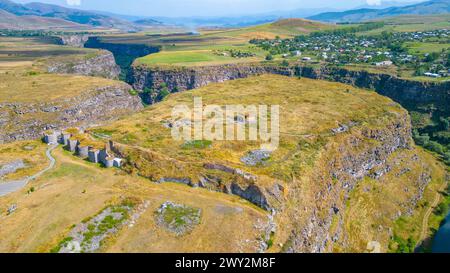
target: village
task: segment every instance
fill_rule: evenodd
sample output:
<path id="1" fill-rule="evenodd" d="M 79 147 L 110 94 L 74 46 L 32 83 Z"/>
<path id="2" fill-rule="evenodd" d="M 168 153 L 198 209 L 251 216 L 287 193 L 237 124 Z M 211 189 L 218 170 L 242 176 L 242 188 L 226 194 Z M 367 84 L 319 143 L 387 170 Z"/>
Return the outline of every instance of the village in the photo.
<path id="1" fill-rule="evenodd" d="M 61 144 L 68 151 L 83 159 L 85 159 L 92 163 L 101 164 L 106 168 L 113 168 L 111 167 L 121 168 L 122 164 L 122 159 L 118 157 L 115 157 L 112 151 L 113 143 L 111 142 L 106 144 L 98 141 L 91 140 L 81 129 L 75 128 L 71 128 L 63 131 L 49 131 L 44 133 L 43 141 L 49 145 L 56 145 Z"/>
<path id="2" fill-rule="evenodd" d="M 280 55 L 284 58 L 299 57 L 301 61 L 310 61 L 314 60 L 336 65 L 361 64 L 372 65 L 376 67 L 388 67 L 394 65 L 404 68 L 410 69 L 414 71 L 414 76 L 441 77 L 448 77 L 450 74 L 450 30 L 445 29 L 423 32 L 397 32 L 391 33 L 383 32 L 379 35 L 373 36 L 357 35 L 353 33 L 341 32 L 334 31 L 330 32 L 325 31 L 314 33 L 308 36 L 304 35 L 291 39 L 285 39 L 277 38 L 272 40 L 266 39 L 255 39 L 250 42 L 269 52 L 270 55 Z M 405 47 L 405 43 L 431 43 L 449 45 L 447 49 L 443 49 L 439 52 L 412 52 Z"/>

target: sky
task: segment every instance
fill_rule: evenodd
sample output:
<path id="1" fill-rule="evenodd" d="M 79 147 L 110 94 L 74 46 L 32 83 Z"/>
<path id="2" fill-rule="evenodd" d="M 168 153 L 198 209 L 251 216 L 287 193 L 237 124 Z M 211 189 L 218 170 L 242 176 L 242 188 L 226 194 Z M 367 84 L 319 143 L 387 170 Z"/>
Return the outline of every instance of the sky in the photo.
<path id="1" fill-rule="evenodd" d="M 265 13 L 268 12 L 298 9 L 319 8 L 350 9 L 364 4 L 375 5 L 379 5 L 383 0 L 278 0 L 30 0 L 12 0 L 19 3 L 36 2 L 41 2 L 54 4 L 88 10 L 95 10 L 106 11 L 121 14 L 145 16 L 168 16 L 172 17 L 185 16 L 222 16 Z M 397 2 L 411 2 L 414 0 L 394 0 Z"/>

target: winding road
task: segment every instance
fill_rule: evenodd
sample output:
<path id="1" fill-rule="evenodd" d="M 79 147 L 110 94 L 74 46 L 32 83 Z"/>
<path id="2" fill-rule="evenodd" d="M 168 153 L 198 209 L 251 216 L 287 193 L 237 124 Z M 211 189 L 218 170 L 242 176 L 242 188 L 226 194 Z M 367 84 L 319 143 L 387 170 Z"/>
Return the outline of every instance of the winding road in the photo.
<path id="1" fill-rule="evenodd" d="M 46 154 L 47 158 L 51 161 L 48 167 L 31 176 L 28 177 L 21 180 L 13 181 L 4 183 L 0 183 L 0 197 L 4 196 L 17 191 L 21 189 L 27 185 L 30 181 L 34 180 L 42 175 L 46 172 L 52 169 L 55 165 L 56 161 L 51 154 L 51 152 L 59 145 L 52 145 L 47 149 Z"/>

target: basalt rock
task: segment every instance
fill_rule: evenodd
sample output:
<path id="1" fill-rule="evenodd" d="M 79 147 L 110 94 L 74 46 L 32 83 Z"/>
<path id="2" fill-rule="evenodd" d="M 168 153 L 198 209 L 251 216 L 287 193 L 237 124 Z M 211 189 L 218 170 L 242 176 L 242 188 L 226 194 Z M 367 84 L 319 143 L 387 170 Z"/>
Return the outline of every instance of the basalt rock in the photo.
<path id="1" fill-rule="evenodd" d="M 82 48 L 88 40 L 89 39 L 89 35 L 83 34 L 75 34 L 73 35 L 63 35 L 56 37 L 54 37 L 56 43 L 61 45 L 65 45 L 69 46 Z"/>
<path id="2" fill-rule="evenodd" d="M 141 101 L 139 97 L 130 95 L 129 90 L 132 88 L 126 84 L 119 83 L 115 85 L 99 88 L 74 97 L 43 103 L 0 103 L 0 116 L 4 117 L 4 122 L 0 124 L 0 143 L 6 143 L 19 140 L 36 139 L 42 136 L 43 132 L 50 129 L 58 129 L 72 127 L 83 127 L 98 124 L 107 121 L 116 119 L 124 115 L 130 114 L 143 108 Z"/>
<path id="3" fill-rule="evenodd" d="M 112 53 L 107 51 L 102 51 L 99 53 L 92 57 L 88 56 L 80 60 L 72 62 L 60 62 L 56 61 L 48 65 L 47 69 L 49 73 L 68 74 L 74 74 L 88 76 L 94 76 L 106 78 L 111 79 L 118 79 L 120 74 L 120 67 L 116 63 L 114 57 Z"/>
<path id="4" fill-rule="evenodd" d="M 447 101 L 450 101 L 450 82 L 429 82 L 401 79 L 391 75 L 374 73 L 370 73 L 366 71 L 355 71 L 343 68 L 335 67 L 325 67 L 315 68 L 307 66 L 298 65 L 294 65 L 287 67 L 275 64 L 228 64 L 228 65 L 197 67 L 150 67 L 143 65 L 132 66 L 132 70 L 130 82 L 136 90 L 144 90 L 145 87 L 155 90 L 160 90 L 163 83 L 167 86 L 170 91 L 175 92 L 193 89 L 201 87 L 211 83 L 216 83 L 264 74 L 275 74 L 289 76 L 305 77 L 315 79 L 334 81 L 353 85 L 357 87 L 371 89 L 382 95 L 386 96 L 401 104 L 405 109 L 412 105 L 416 106 L 432 104 L 442 109 L 446 109 L 450 112 Z"/>
<path id="5" fill-rule="evenodd" d="M 370 176 L 372 170 L 380 168 L 389 173 L 387 161 L 393 153 L 406 149 L 412 149 L 411 128 L 409 116 L 405 113 L 386 125 L 375 129 L 362 128 L 353 133 L 342 136 L 342 140 L 326 147 L 326 151 L 318 163 L 326 167 L 311 179 L 318 182 L 310 194 L 315 197 L 312 204 L 300 203 L 299 207 L 287 211 L 295 223 L 287 246 L 283 251 L 290 252 L 328 252 L 333 243 L 343 236 L 342 220 L 345 213 L 346 201 L 352 191 L 365 176 Z M 418 181 L 418 192 L 423 192 L 430 181 L 419 176 Z M 334 217 L 338 218 L 339 227 L 337 232 L 331 235 L 329 231 Z M 407 205 L 407 210 L 413 210 L 421 196 L 412 198 Z M 308 216 L 296 222 L 297 214 L 307 212 Z M 295 195 L 289 195 L 288 199 L 295 200 Z M 296 192 L 293 188 L 290 192 Z"/>

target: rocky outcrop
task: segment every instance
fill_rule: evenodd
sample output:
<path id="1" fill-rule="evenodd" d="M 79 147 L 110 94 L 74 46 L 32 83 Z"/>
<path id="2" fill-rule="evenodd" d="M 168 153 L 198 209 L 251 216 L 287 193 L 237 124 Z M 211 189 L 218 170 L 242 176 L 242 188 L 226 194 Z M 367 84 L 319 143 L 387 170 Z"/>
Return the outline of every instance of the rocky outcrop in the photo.
<path id="1" fill-rule="evenodd" d="M 101 38 L 95 37 L 90 37 L 85 44 L 85 48 L 91 48 L 104 49 L 110 51 L 114 56 L 118 65 L 120 66 L 122 74 L 122 78 L 128 82 L 130 82 L 130 71 L 131 65 L 135 59 L 141 57 L 157 52 L 161 49 L 158 47 L 145 45 L 143 44 L 110 43 L 102 41 Z"/>
<path id="2" fill-rule="evenodd" d="M 201 87 L 211 83 L 222 82 L 229 80 L 233 80 L 241 78 L 269 73 L 290 76 L 294 76 L 294 72 L 290 67 L 274 66 L 270 66 L 257 64 L 251 65 L 227 65 L 219 66 L 197 67 L 173 67 L 169 68 L 151 67 L 143 65 L 138 65 L 133 67 L 133 86 L 138 90 L 143 90 L 145 86 L 154 89 L 160 88 L 162 83 L 166 84 L 170 90 L 176 90 L 181 91 L 193 89 Z"/>
<path id="3" fill-rule="evenodd" d="M 4 143 L 28 139 L 36 139 L 42 136 L 43 132 L 49 129 L 61 129 L 76 126 L 84 127 L 116 119 L 121 116 L 135 112 L 143 108 L 141 101 L 139 97 L 130 95 L 129 90 L 131 89 L 130 85 L 118 83 L 119 84 L 104 87 L 89 91 L 74 97 L 44 103 L 0 103 L 0 143 Z"/>
<path id="4" fill-rule="evenodd" d="M 434 104 L 445 109 L 449 109 L 447 101 L 450 101 L 450 82 L 426 82 L 401 79 L 391 75 L 383 74 L 370 73 L 366 71 L 354 71 L 342 68 L 334 67 L 326 67 L 314 68 L 306 66 L 294 65 L 287 67 L 279 65 L 259 64 L 232 64 L 228 65 L 199 67 L 173 67 L 169 68 L 151 67 L 143 65 L 138 65 L 133 67 L 131 83 L 135 89 L 142 90 L 146 87 L 156 90 L 160 89 L 162 83 L 165 83 L 171 91 L 180 91 L 198 88 L 211 83 L 221 82 L 263 74 L 277 74 L 281 75 L 303 77 L 333 81 L 349 84 L 362 88 L 371 89 L 400 103 L 406 108 L 410 105 L 420 106 L 422 104 Z"/>
<path id="5" fill-rule="evenodd" d="M 55 38 L 56 42 L 61 45 L 65 45 L 73 47 L 77 47 L 82 48 L 88 40 L 90 36 L 86 34 L 75 34 L 73 35 L 64 35 L 56 37 Z"/>
<path id="6" fill-rule="evenodd" d="M 320 79 L 339 82 L 353 85 L 361 88 L 365 88 L 373 90 L 380 94 L 388 97 L 397 102 L 401 103 L 403 107 L 407 108 L 411 105 L 418 106 L 432 103 L 444 109 L 449 109 L 447 101 L 450 101 L 450 82 L 432 82 L 401 79 L 391 75 L 384 74 L 370 73 L 366 71 L 355 71 L 341 68 L 331 67 L 323 67 L 316 69 L 309 67 L 295 66 L 295 75 L 316 79 Z"/>
<path id="7" fill-rule="evenodd" d="M 55 60 L 48 65 L 47 69 L 49 73 L 68 74 L 75 74 L 80 75 L 102 77 L 110 79 L 118 79 L 120 74 L 120 67 L 116 63 L 114 57 L 111 52 L 105 51 L 100 51 L 99 53 L 87 56 L 79 60 L 68 62 Z"/>
<path id="8" fill-rule="evenodd" d="M 381 168 L 388 172 L 387 161 L 392 154 L 403 149 L 412 149 L 411 127 L 409 117 L 406 112 L 387 124 L 374 129 L 361 128 L 356 132 L 343 136 L 339 141 L 327 146 L 324 154 L 319 161 L 320 166 L 325 166 L 322 172 L 317 172 L 316 176 L 312 178 L 316 183 L 317 187 L 310 193 L 315 198 L 311 204 L 303 204 L 296 208 L 289 208 L 288 213 L 295 223 L 289 241 L 284 251 L 289 252 L 327 252 L 335 241 L 339 239 L 343 234 L 342 220 L 345 214 L 346 203 L 350 193 L 364 177 L 369 176 L 372 170 Z M 340 226 L 335 234 L 330 234 L 330 228 L 334 217 L 341 220 L 338 221 Z M 309 212 L 307 217 L 300 220 L 297 215 L 305 210 Z M 430 180 L 424 180 L 419 188 L 423 190 Z M 295 195 L 293 194 L 287 198 L 295 201 Z M 414 208 L 416 203 L 410 202 L 409 207 Z M 294 193 L 299 192 L 291 187 L 290 191 Z"/>

